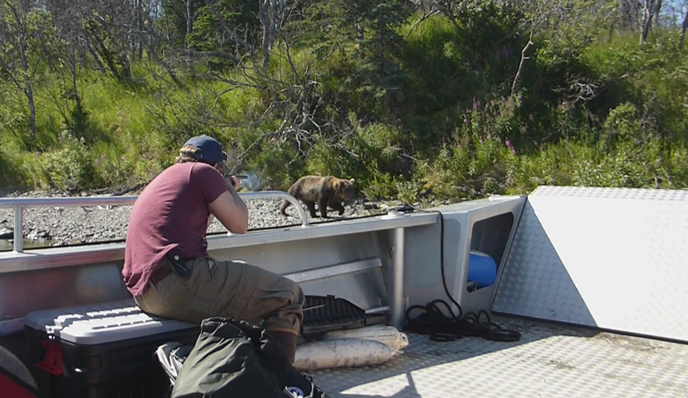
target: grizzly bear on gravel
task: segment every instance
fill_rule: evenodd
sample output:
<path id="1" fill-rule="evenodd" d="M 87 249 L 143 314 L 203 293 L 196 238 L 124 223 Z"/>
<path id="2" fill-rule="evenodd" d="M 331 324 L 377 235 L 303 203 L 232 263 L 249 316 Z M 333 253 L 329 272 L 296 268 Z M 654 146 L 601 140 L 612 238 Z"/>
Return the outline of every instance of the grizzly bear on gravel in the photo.
<path id="1" fill-rule="evenodd" d="M 340 201 L 349 198 L 353 195 L 353 187 L 354 179 L 342 179 L 332 176 L 303 176 L 289 188 L 288 193 L 298 199 L 305 203 L 308 208 L 311 217 L 317 217 L 316 213 L 315 204 L 317 201 L 322 218 L 327 218 L 327 207 L 338 210 L 341 217 L 345 210 Z M 279 209 L 282 215 L 287 216 L 285 210 L 291 203 L 283 199 Z"/>

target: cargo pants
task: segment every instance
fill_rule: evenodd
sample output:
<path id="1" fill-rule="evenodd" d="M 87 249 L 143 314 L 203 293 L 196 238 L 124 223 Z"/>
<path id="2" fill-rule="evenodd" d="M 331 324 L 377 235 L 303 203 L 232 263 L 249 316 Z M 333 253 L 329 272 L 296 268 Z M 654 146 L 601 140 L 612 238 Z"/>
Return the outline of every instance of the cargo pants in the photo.
<path id="1" fill-rule="evenodd" d="M 191 269 L 191 275 L 184 279 L 173 272 L 156 284 L 151 283 L 148 290 L 143 295 L 134 298 L 139 307 L 147 313 L 200 324 L 201 320 L 210 317 L 225 317 L 248 321 L 256 325 L 262 325 L 267 331 L 282 331 L 298 334 L 303 317 L 303 308 L 305 297 L 302 290 L 298 284 L 283 276 L 240 261 L 217 261 L 209 257 L 200 257 L 188 261 L 186 265 Z"/>

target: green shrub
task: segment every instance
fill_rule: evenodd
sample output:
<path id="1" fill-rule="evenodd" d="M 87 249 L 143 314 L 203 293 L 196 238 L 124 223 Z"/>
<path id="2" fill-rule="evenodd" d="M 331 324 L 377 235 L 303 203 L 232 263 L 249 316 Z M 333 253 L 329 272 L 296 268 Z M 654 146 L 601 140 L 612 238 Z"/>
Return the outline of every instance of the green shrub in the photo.
<path id="1" fill-rule="evenodd" d="M 373 174 L 364 185 L 365 187 L 361 190 L 367 198 L 375 200 L 384 199 L 389 199 L 395 196 L 394 180 L 389 174 Z"/>
<path id="2" fill-rule="evenodd" d="M 404 203 L 408 204 L 412 204 L 417 203 L 420 199 L 420 195 L 422 188 L 422 184 L 418 181 L 413 180 L 409 181 L 396 181 L 395 187 L 397 194 L 397 199 Z"/>
<path id="3" fill-rule="evenodd" d="M 627 102 L 618 106 L 610 111 L 608 116 L 602 127 L 602 132 L 601 139 L 609 143 L 619 141 L 631 141 L 640 142 L 644 141 L 642 129 L 640 121 L 638 120 L 636 108 L 633 104 Z"/>
<path id="4" fill-rule="evenodd" d="M 38 169 L 42 176 L 41 182 L 51 188 L 62 190 L 71 190 L 79 188 L 87 188 L 93 185 L 93 181 L 94 171 L 87 148 L 83 139 L 77 139 L 73 137 L 67 132 L 63 132 L 60 138 L 60 148 L 41 154 L 37 157 Z"/>
<path id="5" fill-rule="evenodd" d="M 508 139 L 503 140 L 488 133 L 486 136 L 472 135 L 453 146 L 446 145 L 441 148 L 437 156 L 431 160 L 417 163 L 414 174 L 415 178 L 423 181 L 422 191 L 442 199 L 471 198 L 503 192 L 509 162 L 516 158 L 515 150 L 512 143 Z"/>

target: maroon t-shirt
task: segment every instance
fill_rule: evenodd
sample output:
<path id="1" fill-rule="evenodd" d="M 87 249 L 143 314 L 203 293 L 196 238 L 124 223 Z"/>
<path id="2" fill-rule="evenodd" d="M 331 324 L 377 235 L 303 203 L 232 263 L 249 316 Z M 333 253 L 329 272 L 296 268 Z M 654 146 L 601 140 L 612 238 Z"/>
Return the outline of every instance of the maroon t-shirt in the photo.
<path id="1" fill-rule="evenodd" d="M 207 255 L 206 235 L 210 213 L 208 205 L 228 190 L 226 182 L 219 172 L 206 163 L 187 162 L 173 165 L 162 172 L 145 188 L 134 204 L 130 217 L 126 240 L 125 261 L 122 273 L 127 289 L 135 296 L 143 295 L 148 288 L 151 274 L 160 266 L 165 255 L 175 247 L 184 258 L 193 258 Z"/>

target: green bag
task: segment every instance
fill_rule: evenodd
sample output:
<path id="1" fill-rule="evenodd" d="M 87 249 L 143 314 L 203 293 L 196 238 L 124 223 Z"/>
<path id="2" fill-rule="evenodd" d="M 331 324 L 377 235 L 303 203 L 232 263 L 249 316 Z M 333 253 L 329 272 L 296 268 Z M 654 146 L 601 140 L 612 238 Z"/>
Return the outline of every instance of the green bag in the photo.
<path id="1" fill-rule="evenodd" d="M 286 352 L 278 342 L 264 329 L 244 321 L 238 321 L 227 318 L 215 317 L 204 319 L 201 324 L 201 332 L 195 344 L 184 361 L 173 388 L 171 398 L 199 398 L 203 397 L 224 398 L 283 398 L 287 397 L 308 398 L 329 398 L 312 381 L 293 367 L 289 362 Z"/>

